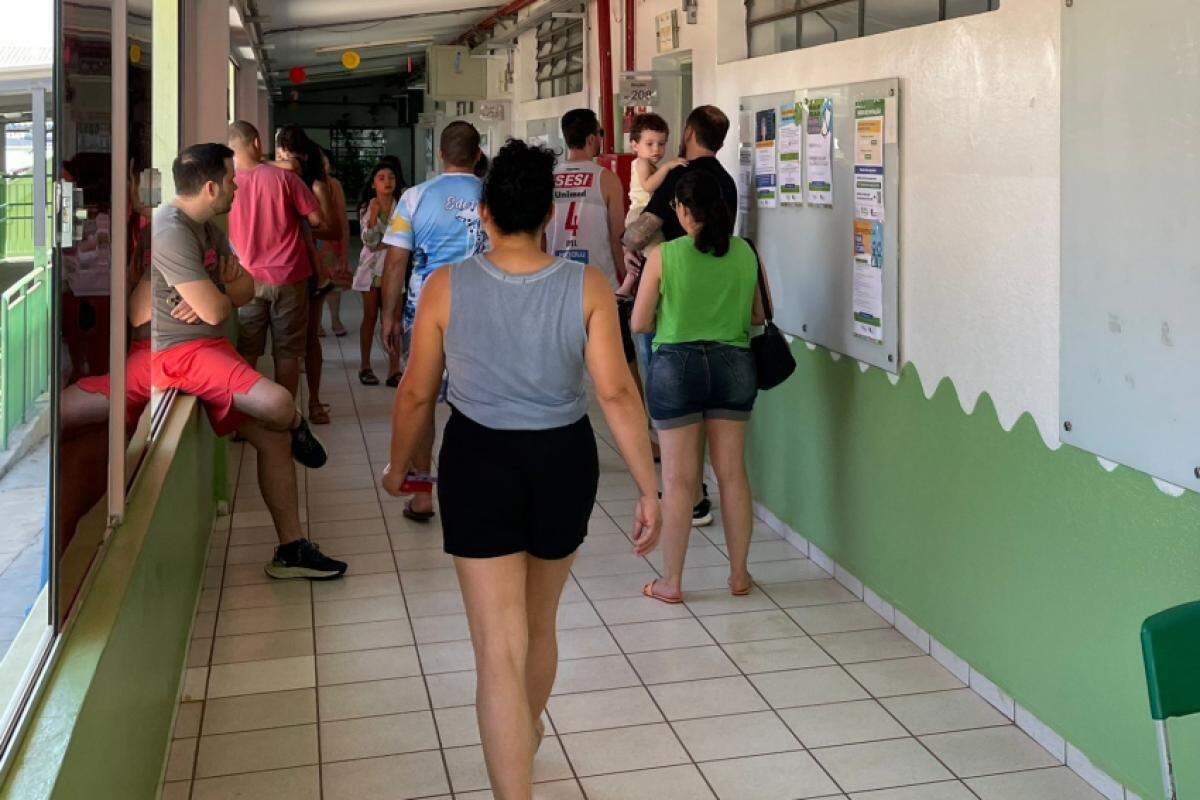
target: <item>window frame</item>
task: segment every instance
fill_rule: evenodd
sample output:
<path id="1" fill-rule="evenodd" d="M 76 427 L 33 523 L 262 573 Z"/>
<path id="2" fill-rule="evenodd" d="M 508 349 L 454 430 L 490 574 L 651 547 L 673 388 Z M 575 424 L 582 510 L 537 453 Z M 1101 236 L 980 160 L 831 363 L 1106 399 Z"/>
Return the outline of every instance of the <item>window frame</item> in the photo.
<path id="1" fill-rule="evenodd" d="M 818 14 L 822 11 L 857 2 L 858 22 L 856 35 L 851 38 L 862 38 L 892 31 L 883 31 L 867 34 L 866 29 L 867 7 L 868 0 L 822 0 L 803 5 L 805 0 L 792 0 L 793 9 L 775 12 L 754 19 L 753 12 L 755 0 L 744 0 L 747 54 L 748 58 L 822 46 L 832 42 L 823 42 L 805 47 L 803 40 L 804 17 Z M 753 54 L 752 37 L 755 28 L 773 24 L 793 18 L 796 26 L 796 47 L 774 50 L 769 53 Z M 1001 0 L 985 0 L 987 8 L 971 14 L 947 17 L 949 0 L 938 0 L 938 19 L 891 30 L 900 30 L 944 21 L 999 10 Z M 845 40 L 837 38 L 836 29 L 834 43 Z"/>
<path id="2" fill-rule="evenodd" d="M 552 16 L 536 24 L 535 32 L 536 42 L 533 74 L 536 91 L 536 99 L 540 100 L 566 96 L 582 91 L 585 69 L 586 28 L 584 19 Z"/>

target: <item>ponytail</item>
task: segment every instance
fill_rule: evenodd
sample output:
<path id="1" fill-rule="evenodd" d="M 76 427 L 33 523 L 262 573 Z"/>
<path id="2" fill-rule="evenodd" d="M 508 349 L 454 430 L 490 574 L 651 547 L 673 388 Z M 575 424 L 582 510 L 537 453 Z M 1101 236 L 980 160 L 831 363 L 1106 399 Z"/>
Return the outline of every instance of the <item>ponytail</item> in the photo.
<path id="1" fill-rule="evenodd" d="M 722 257 L 728 253 L 734 225 L 732 214 L 722 195 L 720 185 L 715 177 L 707 173 L 690 170 L 678 183 L 676 189 L 676 200 L 685 206 L 701 227 L 695 238 L 695 247 L 702 252 Z"/>

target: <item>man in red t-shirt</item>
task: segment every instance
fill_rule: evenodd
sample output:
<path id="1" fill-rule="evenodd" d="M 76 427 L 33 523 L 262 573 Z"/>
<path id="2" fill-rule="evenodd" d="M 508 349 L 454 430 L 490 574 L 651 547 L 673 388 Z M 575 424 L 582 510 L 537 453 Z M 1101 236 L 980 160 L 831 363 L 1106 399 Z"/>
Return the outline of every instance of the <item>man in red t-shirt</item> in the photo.
<path id="1" fill-rule="evenodd" d="M 255 281 L 255 297 L 238 311 L 240 326 L 238 350 L 252 365 L 265 353 L 267 330 L 271 331 L 276 380 L 295 396 L 299 381 L 299 359 L 304 356 L 309 301 L 307 280 L 313 271 L 300 224 L 305 221 L 314 229 L 321 227 L 323 220 L 317 198 L 295 173 L 264 163 L 260 137 L 256 128 L 246 121 L 236 121 L 229 127 L 228 142 L 235 155 L 237 192 L 229 218 L 229 239 L 241 263 Z"/>

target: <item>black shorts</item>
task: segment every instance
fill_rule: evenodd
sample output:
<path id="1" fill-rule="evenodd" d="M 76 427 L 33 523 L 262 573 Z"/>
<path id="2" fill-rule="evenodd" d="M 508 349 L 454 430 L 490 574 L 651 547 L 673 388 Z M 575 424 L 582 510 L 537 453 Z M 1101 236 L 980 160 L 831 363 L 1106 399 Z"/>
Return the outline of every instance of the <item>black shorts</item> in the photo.
<path id="1" fill-rule="evenodd" d="M 556 560 L 572 555 L 583 542 L 596 498 L 599 474 L 598 456 L 594 434 L 587 415 L 567 427 L 544 430 L 497 430 L 480 425 L 454 408 L 444 432 L 438 467 L 438 489 L 444 537 L 444 551 L 451 555 L 468 558 L 491 558 L 522 552 L 541 559 Z"/>
<path id="2" fill-rule="evenodd" d="M 618 298 L 617 302 L 621 336 L 625 357 L 627 363 L 634 362 L 637 357 L 637 351 L 631 328 L 631 317 L 635 300 Z"/>

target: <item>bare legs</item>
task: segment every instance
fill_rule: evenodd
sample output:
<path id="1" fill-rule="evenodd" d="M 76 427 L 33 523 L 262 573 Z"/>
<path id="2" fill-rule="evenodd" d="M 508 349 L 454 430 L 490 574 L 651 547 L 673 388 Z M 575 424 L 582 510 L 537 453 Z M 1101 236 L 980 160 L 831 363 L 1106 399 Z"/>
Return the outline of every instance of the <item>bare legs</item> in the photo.
<path id="1" fill-rule="evenodd" d="M 327 422 L 328 418 L 320 401 L 320 385 L 323 366 L 323 352 L 318 333 L 321 321 L 324 297 L 309 301 L 309 311 L 306 332 L 305 371 L 306 381 L 309 392 L 309 415 L 316 422 L 323 420 Z"/>
<path id="2" fill-rule="evenodd" d="M 747 562 L 753 523 L 752 498 L 744 460 L 746 422 L 714 419 L 706 421 L 710 460 L 719 485 L 722 519 L 731 567 L 730 588 L 737 592 L 748 590 L 751 585 Z"/>
<path id="3" fill-rule="evenodd" d="M 678 598 L 682 595 L 681 583 L 686 553 L 692 529 L 692 510 L 695 502 L 694 498 L 700 476 L 704 427 L 700 422 L 682 427 L 659 431 L 659 443 L 662 455 L 663 496 L 662 500 L 663 526 L 660 542 L 664 557 L 664 576 L 656 582 L 655 593 L 661 597 Z"/>
<path id="4" fill-rule="evenodd" d="M 261 494 L 270 511 L 281 545 L 304 537 L 299 516 L 297 483 L 291 448 L 290 428 L 298 421 L 292 397 L 287 389 L 268 379 L 260 379 L 248 393 L 234 395 L 234 409 L 254 418 L 239 428 L 239 433 L 257 450 L 257 470 Z"/>
<path id="5" fill-rule="evenodd" d="M 378 323 L 381 300 L 381 290 L 376 288 L 366 292 L 362 292 L 363 302 L 363 320 L 360 329 L 360 370 L 370 369 L 375 330 Z M 388 353 L 389 365 L 388 376 L 394 375 L 400 372 L 400 353 Z"/>
<path id="6" fill-rule="evenodd" d="M 326 303 L 329 307 L 331 323 L 331 331 L 336 335 L 340 335 L 345 332 L 345 326 L 340 317 L 340 312 L 342 289 L 334 288 L 326 297 Z"/>
<path id="7" fill-rule="evenodd" d="M 751 583 L 747 562 L 753 520 L 751 494 L 744 461 L 745 422 L 715 419 L 708 419 L 702 423 L 658 432 L 663 456 L 663 531 L 661 541 L 664 557 L 664 577 L 656 581 L 655 592 L 658 596 L 672 599 L 682 597 L 682 573 L 692 528 L 692 508 L 698 500 L 705 434 L 707 438 L 711 461 L 719 486 L 722 518 L 731 567 L 730 588 L 738 593 L 748 589 Z"/>
<path id="8" fill-rule="evenodd" d="M 454 559 L 464 598 L 475 655 L 478 676 L 477 711 L 485 759 L 496 800 L 532 800 L 532 772 L 538 737 L 538 722 L 553 685 L 557 656 L 554 622 L 559 598 L 573 558 L 545 562 L 522 553 L 491 559 Z"/>
<path id="9" fill-rule="evenodd" d="M 299 383 L 299 358 L 285 358 L 276 356 L 274 360 L 275 374 L 275 382 L 287 389 L 293 398 L 297 395 Z M 256 359 L 251 361 L 251 366 L 255 365 Z"/>

